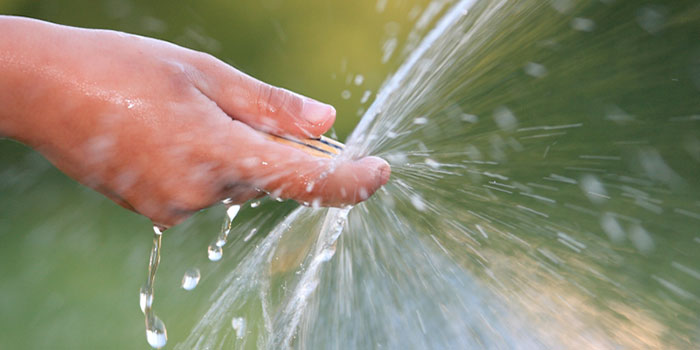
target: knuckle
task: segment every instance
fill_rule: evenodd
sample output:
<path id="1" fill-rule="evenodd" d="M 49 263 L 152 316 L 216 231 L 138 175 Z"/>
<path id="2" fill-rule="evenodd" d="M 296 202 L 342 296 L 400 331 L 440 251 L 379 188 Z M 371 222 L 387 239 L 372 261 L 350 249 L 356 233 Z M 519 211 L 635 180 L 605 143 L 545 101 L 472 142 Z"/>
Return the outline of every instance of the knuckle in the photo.
<path id="1" fill-rule="evenodd" d="M 302 106 L 302 102 L 300 98 L 288 90 L 266 84 L 260 84 L 258 88 L 257 99 L 257 104 L 258 112 L 262 115 L 266 115 L 275 118 L 291 115 L 297 115 L 301 110 Z"/>
<path id="2" fill-rule="evenodd" d="M 194 86 L 193 83 L 193 77 L 196 75 L 194 69 L 188 65 L 180 62 L 166 61 L 161 67 L 161 76 L 166 77 L 170 91 L 176 96 L 188 96 L 192 91 Z"/>

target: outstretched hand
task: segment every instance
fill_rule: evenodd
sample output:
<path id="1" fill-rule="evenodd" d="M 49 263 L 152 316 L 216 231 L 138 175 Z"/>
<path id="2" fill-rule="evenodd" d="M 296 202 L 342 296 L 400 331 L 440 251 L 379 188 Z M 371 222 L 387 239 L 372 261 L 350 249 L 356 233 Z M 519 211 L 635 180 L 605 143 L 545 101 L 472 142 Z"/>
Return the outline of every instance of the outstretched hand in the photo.
<path id="1" fill-rule="evenodd" d="M 278 197 L 327 206 L 354 204 L 367 198 L 388 180 L 391 167 L 380 158 L 368 157 L 357 160 L 335 160 L 314 157 L 298 149 L 269 140 L 263 133 L 299 138 L 318 137 L 331 127 L 336 117 L 333 107 L 259 81 L 208 55 L 161 41 L 112 31 L 80 29 L 20 18 L 0 16 L 0 106 L 0 133 L 23 142 L 39 151 L 61 170 L 82 183 L 94 188 L 121 205 L 148 217 L 155 223 L 166 226 L 175 225 L 199 210 L 228 197 L 240 203 L 266 192 Z"/>

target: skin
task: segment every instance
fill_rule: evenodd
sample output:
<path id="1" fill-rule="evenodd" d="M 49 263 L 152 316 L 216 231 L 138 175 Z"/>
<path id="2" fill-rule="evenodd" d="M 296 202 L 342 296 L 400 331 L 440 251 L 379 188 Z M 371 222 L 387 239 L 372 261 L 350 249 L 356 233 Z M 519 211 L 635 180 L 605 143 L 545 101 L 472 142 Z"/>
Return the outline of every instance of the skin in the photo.
<path id="1" fill-rule="evenodd" d="M 18 140 L 41 153 L 58 168 L 78 181 L 102 193 L 120 205 L 148 217 L 156 224 L 167 227 L 178 224 L 197 211 L 230 197 L 235 204 L 265 194 L 325 206 L 340 206 L 354 204 L 366 199 L 389 180 L 390 166 L 383 160 L 374 156 L 355 160 L 317 158 L 295 148 L 269 140 L 264 133 L 297 138 L 318 137 L 331 127 L 336 117 L 333 107 L 259 81 L 231 67 L 210 55 L 158 40 L 112 31 L 75 28 L 25 18 L 0 16 L 0 127 L 0 135 Z"/>

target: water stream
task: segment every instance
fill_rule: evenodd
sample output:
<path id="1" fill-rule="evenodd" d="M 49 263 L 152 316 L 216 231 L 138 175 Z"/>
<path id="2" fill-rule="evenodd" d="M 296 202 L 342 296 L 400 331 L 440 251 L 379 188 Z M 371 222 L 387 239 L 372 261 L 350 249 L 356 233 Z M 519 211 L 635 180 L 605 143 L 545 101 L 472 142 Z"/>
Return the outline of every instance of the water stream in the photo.
<path id="1" fill-rule="evenodd" d="M 580 349 L 689 349 L 700 340 L 700 46 L 688 38 L 700 38 L 700 8 L 689 0 L 661 6 L 631 1 L 509 0 L 434 1 L 417 21 L 417 34 L 407 39 L 405 62 L 385 83 L 347 143 L 345 156 L 378 155 L 392 162 L 392 180 L 370 200 L 351 209 L 297 208 L 254 244 L 236 238 L 241 258 L 211 297 L 211 304 L 189 335 L 176 349 L 208 348 L 391 349 Z M 434 28 L 424 35 L 419 32 L 430 25 Z"/>

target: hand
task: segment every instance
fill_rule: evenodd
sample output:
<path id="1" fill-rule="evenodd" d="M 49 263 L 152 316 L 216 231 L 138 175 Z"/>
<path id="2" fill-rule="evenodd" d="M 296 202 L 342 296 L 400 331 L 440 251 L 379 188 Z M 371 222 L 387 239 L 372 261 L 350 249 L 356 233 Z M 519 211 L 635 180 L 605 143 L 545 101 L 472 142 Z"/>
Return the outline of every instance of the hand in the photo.
<path id="1" fill-rule="evenodd" d="M 335 120 L 335 110 L 330 106 L 253 79 L 209 55 L 157 40 L 111 31 L 80 29 L 20 18 L 0 16 L 0 106 L 0 132 L 35 148 L 60 169 L 80 182 L 99 191 L 122 206 L 149 217 L 154 223 L 169 227 L 182 221 L 195 212 L 228 197 L 239 203 L 260 195 L 261 190 L 283 198 L 329 206 L 354 204 L 367 198 L 389 179 L 390 169 L 386 162 L 376 157 L 342 161 L 313 157 L 298 149 L 269 140 L 262 132 L 298 138 L 318 137 L 329 129 Z"/>

